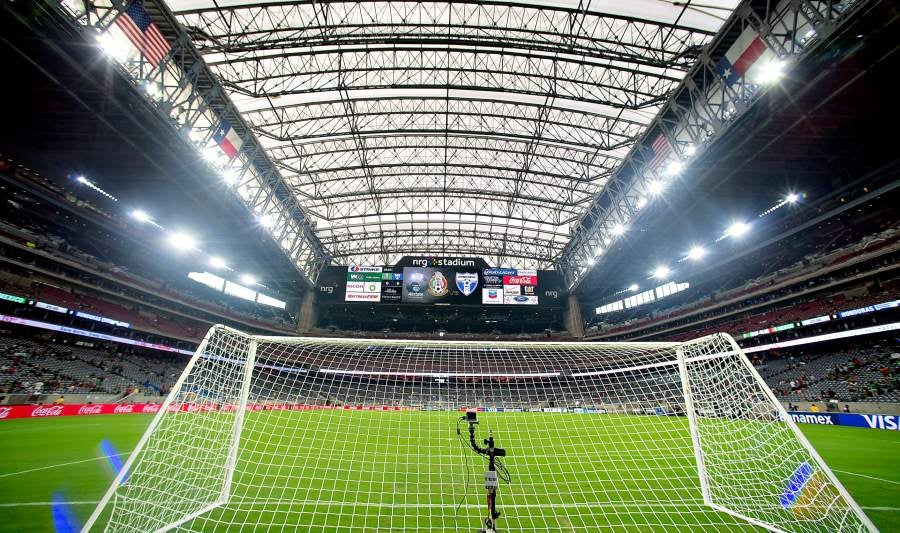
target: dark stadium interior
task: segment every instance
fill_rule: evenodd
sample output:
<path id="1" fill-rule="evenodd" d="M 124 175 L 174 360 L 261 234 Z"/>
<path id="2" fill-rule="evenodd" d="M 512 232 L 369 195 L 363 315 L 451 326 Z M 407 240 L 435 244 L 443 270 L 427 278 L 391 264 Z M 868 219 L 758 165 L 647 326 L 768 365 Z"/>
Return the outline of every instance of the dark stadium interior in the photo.
<path id="1" fill-rule="evenodd" d="M 658 94 L 633 91 L 653 104 L 626 105 L 564 95 L 567 78 L 556 73 L 556 60 L 624 62 L 615 45 L 601 52 L 581 48 L 576 21 L 600 8 L 590 2 L 462 2 L 451 17 L 483 5 L 527 11 L 533 3 L 568 20 L 570 36 L 547 33 L 495 36 L 501 16 L 468 35 L 400 22 L 385 35 L 367 34 L 369 21 L 359 14 L 359 36 L 325 32 L 292 45 L 276 41 L 277 27 L 250 33 L 250 21 L 220 42 L 208 32 L 246 1 L 154 0 L 113 2 L 118 17 L 137 4 L 183 52 L 179 69 L 201 72 L 185 91 L 214 95 L 213 116 L 241 117 L 235 133 L 259 148 L 242 168 L 273 168 L 253 191 L 225 183 L 227 168 L 211 161 L 171 103 L 151 96 L 134 71 L 151 78 L 160 70 L 140 59 L 125 67 L 97 42 L 102 29 L 68 15 L 76 0 L 0 4 L 0 53 L 5 74 L 0 127 L 0 420 L 19 406 L 33 406 L 32 418 L 71 406 L 148 406 L 151 413 L 185 400 L 218 412 L 232 405 L 196 383 L 183 400 L 191 366 L 218 360 L 240 381 L 243 364 L 227 352 L 213 353 L 208 339 L 233 329 L 251 336 L 259 380 L 240 393 L 258 409 L 318 409 L 575 413 L 714 418 L 730 423 L 744 415 L 716 405 L 703 414 L 690 404 L 688 366 L 715 358 L 716 354 L 683 355 L 700 338 L 723 345 L 761 389 L 757 405 L 779 405 L 753 420 L 780 423 L 794 414 L 840 413 L 900 417 L 900 151 L 897 146 L 900 3 L 883 0 L 827 2 L 835 20 L 801 38 L 792 30 L 770 36 L 785 45 L 787 72 L 740 95 L 716 68 L 746 32 L 746 17 L 776 17 L 778 9 L 820 9 L 826 2 L 663 2 L 611 7 L 675 13 L 631 62 L 660 71 Z M 505 105 L 538 108 L 525 148 L 505 155 L 502 124 L 520 119 L 479 109 L 455 120 L 498 129 L 489 136 L 472 126 L 458 136 L 466 142 L 485 141 L 497 167 L 470 161 L 471 196 L 508 200 L 508 211 L 451 213 L 439 221 L 429 206 L 461 200 L 447 183 L 452 140 L 451 91 L 463 101 L 482 88 L 467 86 L 460 71 L 422 68 L 424 81 L 398 75 L 390 88 L 362 84 L 370 74 L 339 66 L 326 81 L 347 116 L 325 118 L 342 127 L 362 171 L 330 154 L 320 183 L 290 181 L 321 162 L 291 143 L 297 159 L 277 155 L 268 125 L 250 121 L 246 100 L 266 100 L 274 116 L 287 95 L 315 100 L 319 86 L 284 95 L 272 89 L 248 90 L 222 72 L 258 54 L 286 54 L 290 46 L 409 50 L 479 50 L 479 33 L 516 57 L 555 53 L 553 73 L 540 73 L 547 86 L 509 88 Z M 595 152 L 584 169 L 554 153 L 559 169 L 530 169 L 539 147 L 563 150 L 545 127 L 566 98 L 569 111 L 598 106 L 641 127 L 628 135 L 596 124 L 583 143 Z M 698 82 L 729 111 L 699 127 L 709 142 L 696 153 L 679 152 L 670 181 L 643 182 L 660 139 L 672 145 L 687 110 L 695 111 Z M 378 121 L 355 110 L 387 89 L 446 106 L 426 128 L 384 112 L 387 131 L 365 132 L 365 120 Z M 900 526 L 896 473 L 889 466 L 864 470 L 887 499 L 864 506 L 884 532 Z M 296 205 L 296 234 L 278 233 L 258 206 Z M 322 10 L 325 27 L 342 1 L 265 3 L 249 6 L 256 14 L 303 5 Z M 423 144 L 391 148 L 399 164 L 368 164 L 379 142 L 397 135 Z M 565 201 L 533 196 L 524 188 L 542 172 L 563 183 L 537 185 L 569 189 Z M 415 188 L 432 178 L 415 151 L 443 156 L 443 186 Z M 343 204 L 378 205 L 375 217 L 364 207 L 326 219 L 312 212 L 328 203 Z M 667 41 L 694 16 L 716 20 L 710 28 Z M 557 210 L 558 220 L 534 220 L 516 211 L 516 204 Z M 406 176 L 397 190 L 378 191 L 377 178 L 392 168 Z M 409 212 L 381 213 L 381 206 L 405 194 L 410 188 Z M 407 247 L 384 236 L 409 214 Z M 620 345 L 636 382 L 617 382 Z M 170 241 L 179 229 L 202 238 L 175 250 Z M 507 199 L 487 186 L 503 180 L 515 181 Z M 465 218 L 490 217 L 491 236 Z M 82 2 L 87 13 L 102 14 L 108 3 Z M 677 522 L 639 524 L 652 531 L 689 524 Z M 808 38 L 818 43 L 808 52 L 787 50 Z M 625 139 L 616 150 L 607 149 L 600 135 Z M 721 378 L 725 390 L 744 384 L 735 374 Z M 612 18 L 628 29 L 639 17 L 619 14 Z M 333 183 L 366 181 L 334 193 Z M 618 154 L 601 164 L 593 161 L 605 150 Z M 292 119 L 277 116 L 276 125 L 289 130 Z M 2 526 L 6 493 L 0 492 L 0 533 Z M 548 242 L 560 248 L 528 255 Z M 276 75 L 259 73 L 260 87 Z M 522 168 L 504 167 L 507 156 Z"/>

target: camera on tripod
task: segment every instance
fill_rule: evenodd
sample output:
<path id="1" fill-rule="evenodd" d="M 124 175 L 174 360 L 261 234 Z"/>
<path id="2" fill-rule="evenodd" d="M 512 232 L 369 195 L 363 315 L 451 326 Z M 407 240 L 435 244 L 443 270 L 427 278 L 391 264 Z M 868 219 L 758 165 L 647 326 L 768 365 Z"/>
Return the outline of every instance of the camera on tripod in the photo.
<path id="1" fill-rule="evenodd" d="M 475 438 L 475 427 L 478 423 L 476 410 L 468 410 L 463 417 L 469 426 L 469 443 L 472 450 L 478 454 L 488 458 L 488 469 L 485 473 L 485 487 L 487 491 L 487 500 L 488 514 L 484 522 L 484 529 L 478 529 L 478 533 L 497 533 L 496 520 L 501 514 L 496 508 L 496 494 L 499 483 L 497 466 L 506 472 L 505 482 L 509 482 L 508 473 L 497 458 L 506 456 L 506 449 L 495 447 L 493 433 L 489 429 L 488 438 L 483 439 L 484 448 L 478 445 Z M 457 433 L 459 429 L 457 425 Z"/>

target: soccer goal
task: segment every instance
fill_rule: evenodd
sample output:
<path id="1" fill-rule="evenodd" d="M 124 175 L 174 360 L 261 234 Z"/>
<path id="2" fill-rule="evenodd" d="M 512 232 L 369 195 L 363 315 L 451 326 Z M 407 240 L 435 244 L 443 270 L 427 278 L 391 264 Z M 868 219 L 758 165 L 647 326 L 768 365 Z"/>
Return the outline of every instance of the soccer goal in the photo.
<path id="1" fill-rule="evenodd" d="M 166 401 L 85 526 L 85 531 L 457 531 L 738 530 L 759 527 L 774 531 L 875 531 L 874 527 L 785 412 L 731 337 L 721 334 L 682 343 L 543 343 L 415 341 L 273 337 L 249 335 L 218 325 L 208 332 Z"/>

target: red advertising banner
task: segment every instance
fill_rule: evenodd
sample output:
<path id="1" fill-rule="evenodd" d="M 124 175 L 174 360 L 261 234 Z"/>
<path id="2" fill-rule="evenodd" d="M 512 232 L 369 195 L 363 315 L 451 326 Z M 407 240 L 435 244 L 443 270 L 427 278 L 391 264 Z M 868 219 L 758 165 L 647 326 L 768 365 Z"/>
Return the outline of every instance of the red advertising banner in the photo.
<path id="1" fill-rule="evenodd" d="M 503 278 L 503 285 L 518 285 L 537 286 L 537 276 L 519 275 L 504 275 Z"/>
<path id="2" fill-rule="evenodd" d="M 22 418 L 35 418 L 69 416 L 104 415 L 119 414 L 155 414 L 161 409 L 161 404 L 74 404 L 70 405 L 22 405 L 0 406 L 0 420 Z M 407 407 L 376 405 L 357 406 L 337 405 L 328 406 L 297 404 L 248 404 L 248 410 L 255 411 L 284 410 L 296 411 L 303 410 L 349 410 L 388 411 L 413 410 Z M 183 404 L 170 404 L 168 412 L 189 412 L 234 411 L 237 406 L 231 405 L 181 403 Z"/>

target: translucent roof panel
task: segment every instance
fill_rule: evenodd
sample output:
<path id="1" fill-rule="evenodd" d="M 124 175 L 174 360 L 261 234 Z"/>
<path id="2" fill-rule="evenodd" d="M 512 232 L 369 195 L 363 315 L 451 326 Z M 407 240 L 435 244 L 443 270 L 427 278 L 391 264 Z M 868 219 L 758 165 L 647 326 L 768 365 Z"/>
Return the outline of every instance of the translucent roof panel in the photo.
<path id="1" fill-rule="evenodd" d="M 232 0 L 166 0 L 202 54 L 316 226 L 318 236 L 336 263 L 388 264 L 405 254 L 481 256 L 493 265 L 550 269 L 592 200 L 607 186 L 611 175 L 738 2 L 707 0 L 699 8 L 651 0 L 568 2 L 248 2 Z"/>

